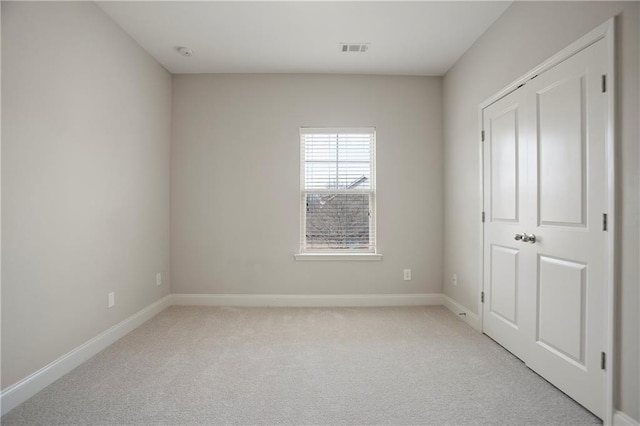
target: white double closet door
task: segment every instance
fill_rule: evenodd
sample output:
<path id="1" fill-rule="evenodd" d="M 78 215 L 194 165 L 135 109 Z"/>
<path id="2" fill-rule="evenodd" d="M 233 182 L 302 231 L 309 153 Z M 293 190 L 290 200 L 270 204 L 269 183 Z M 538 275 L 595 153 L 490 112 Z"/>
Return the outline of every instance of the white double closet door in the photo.
<path id="1" fill-rule="evenodd" d="M 521 87 L 483 110 L 484 207 L 486 216 L 484 227 L 484 282 L 483 329 L 485 333 L 521 359 L 532 369 L 601 418 L 605 415 L 606 376 L 601 364 L 601 358 L 606 346 L 606 299 L 607 237 L 603 222 L 607 204 L 607 166 L 606 143 L 608 99 L 603 90 L 603 77 L 606 73 L 607 55 L 605 40 L 601 40 L 532 79 Z"/>

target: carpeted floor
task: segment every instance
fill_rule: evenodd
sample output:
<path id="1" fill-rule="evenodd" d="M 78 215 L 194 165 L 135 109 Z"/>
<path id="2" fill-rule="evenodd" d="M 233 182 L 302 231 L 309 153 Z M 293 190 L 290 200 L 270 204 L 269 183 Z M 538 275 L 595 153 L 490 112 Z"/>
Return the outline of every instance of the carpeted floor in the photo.
<path id="1" fill-rule="evenodd" d="M 598 419 L 526 367 L 517 359 L 487 337 L 476 332 L 443 307 L 353 308 L 226 308 L 173 306 L 154 318 L 3 417 L 1 422 L 7 425 L 66 424 L 173 424 L 434 424 L 575 425 L 602 424 Z"/>

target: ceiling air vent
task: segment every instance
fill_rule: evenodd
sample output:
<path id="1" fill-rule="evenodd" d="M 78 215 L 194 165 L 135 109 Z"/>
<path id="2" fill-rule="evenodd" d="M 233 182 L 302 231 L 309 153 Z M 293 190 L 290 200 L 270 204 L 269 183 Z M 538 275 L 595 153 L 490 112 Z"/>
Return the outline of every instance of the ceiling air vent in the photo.
<path id="1" fill-rule="evenodd" d="M 340 51 L 344 53 L 363 53 L 367 52 L 370 46 L 370 43 L 340 43 Z"/>

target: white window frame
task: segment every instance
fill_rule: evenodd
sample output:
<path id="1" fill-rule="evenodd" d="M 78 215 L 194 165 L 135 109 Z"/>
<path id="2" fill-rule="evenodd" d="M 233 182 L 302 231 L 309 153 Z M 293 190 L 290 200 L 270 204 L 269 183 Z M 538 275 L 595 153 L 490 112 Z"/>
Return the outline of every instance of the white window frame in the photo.
<path id="1" fill-rule="evenodd" d="M 377 222 L 376 205 L 376 129 L 372 127 L 342 128 L 323 128 L 301 127 L 300 132 L 300 242 L 299 253 L 295 254 L 295 260 L 327 260 L 331 261 L 342 260 L 362 260 L 366 261 L 377 260 L 382 260 L 382 255 L 377 252 L 377 243 L 376 226 Z M 310 134 L 364 134 L 371 134 L 370 163 L 370 180 L 368 189 L 329 189 L 325 190 L 311 189 L 306 189 L 305 184 L 305 141 L 304 136 Z M 306 232 L 307 194 L 319 192 L 336 193 L 357 193 L 369 195 L 369 249 L 314 249 L 306 246 Z"/>

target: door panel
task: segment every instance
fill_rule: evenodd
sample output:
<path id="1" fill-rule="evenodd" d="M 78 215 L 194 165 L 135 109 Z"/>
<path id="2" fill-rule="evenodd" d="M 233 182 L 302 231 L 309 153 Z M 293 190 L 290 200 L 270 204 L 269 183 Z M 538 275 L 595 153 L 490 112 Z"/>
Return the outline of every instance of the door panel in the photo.
<path id="1" fill-rule="evenodd" d="M 488 300 L 490 314 L 494 315 L 516 329 L 518 328 L 517 319 L 517 298 L 518 280 L 518 250 L 513 248 L 493 245 L 491 249 L 491 275 L 489 285 L 491 289 Z"/>
<path id="2" fill-rule="evenodd" d="M 586 187 L 585 164 L 586 153 L 585 144 L 586 136 L 584 114 L 586 107 L 586 99 L 584 95 L 585 75 L 577 75 L 552 84 L 537 93 L 538 152 L 539 182 L 539 215 L 540 225 L 585 226 L 585 191 Z"/>
<path id="3" fill-rule="evenodd" d="M 603 417 L 605 412 L 605 374 L 600 365 L 600 355 L 606 348 L 605 334 L 607 293 L 605 284 L 606 234 L 602 227 L 602 214 L 606 212 L 606 143 L 607 95 L 602 92 L 601 76 L 606 73 L 606 55 L 605 40 L 600 40 L 531 81 L 527 90 L 535 96 L 536 113 L 532 147 L 528 156 L 530 187 L 538 194 L 531 198 L 539 204 L 531 209 L 537 215 L 530 227 L 540 240 L 533 246 L 541 267 L 533 274 L 538 284 L 537 307 L 531 314 L 538 328 L 532 331 L 526 364 L 598 416 Z"/>
<path id="4" fill-rule="evenodd" d="M 522 359 L 525 353 L 524 336 L 520 331 L 520 307 L 523 294 L 520 290 L 520 284 L 526 269 L 522 267 L 521 250 L 514 239 L 514 235 L 522 230 L 523 194 L 523 180 L 526 176 L 522 152 L 527 153 L 522 145 L 525 138 L 522 134 L 521 111 L 522 92 L 516 91 L 492 105 L 483 111 L 485 138 L 483 158 L 485 173 L 484 199 L 488 201 L 484 211 L 486 215 L 484 249 L 484 288 L 485 298 L 483 322 L 483 329 L 488 335 Z"/>
<path id="5" fill-rule="evenodd" d="M 601 78 L 606 72 L 606 41 L 600 40 L 531 80 L 521 87 L 483 110 L 483 127 L 486 135 L 483 150 L 485 210 L 488 218 L 484 226 L 484 282 L 483 331 L 521 359 L 530 367 L 595 414 L 601 417 L 605 414 L 605 374 L 600 365 L 600 354 L 605 351 L 607 238 L 602 226 L 602 214 L 606 213 L 607 199 L 606 136 L 608 96 L 602 90 Z M 535 234 L 536 239 L 527 241 L 530 234 Z M 513 238 L 524 233 L 528 238 Z"/>
<path id="6" fill-rule="evenodd" d="M 587 268 L 585 264 L 544 256 L 539 256 L 538 267 L 538 318 L 537 341 L 548 349 L 554 351 L 560 356 L 584 366 L 585 320 L 585 305 Z"/>
<path id="7" fill-rule="evenodd" d="M 505 221 L 518 222 L 518 161 L 517 111 L 515 107 L 491 119 L 489 123 L 491 127 L 490 131 L 491 157 L 491 195 L 491 220 L 496 221 Z"/>

